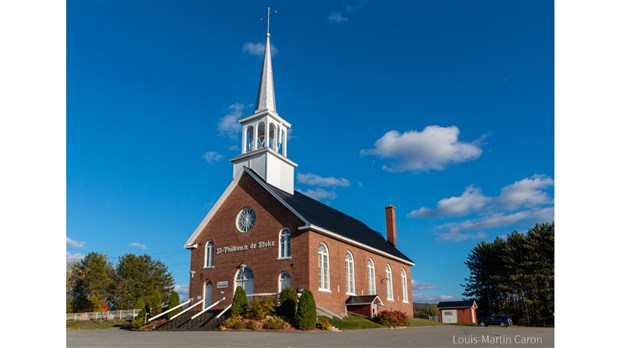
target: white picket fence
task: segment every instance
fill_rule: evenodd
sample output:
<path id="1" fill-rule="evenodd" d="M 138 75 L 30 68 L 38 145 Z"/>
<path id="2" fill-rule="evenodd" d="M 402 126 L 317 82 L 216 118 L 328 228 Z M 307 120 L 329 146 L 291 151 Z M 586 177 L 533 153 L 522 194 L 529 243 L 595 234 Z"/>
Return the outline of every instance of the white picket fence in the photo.
<path id="1" fill-rule="evenodd" d="M 66 315 L 67 321 L 92 320 L 106 320 L 123 319 L 132 320 L 137 316 L 141 309 L 127 309 L 129 310 L 105 311 L 94 312 L 76 313 L 67 313 Z"/>

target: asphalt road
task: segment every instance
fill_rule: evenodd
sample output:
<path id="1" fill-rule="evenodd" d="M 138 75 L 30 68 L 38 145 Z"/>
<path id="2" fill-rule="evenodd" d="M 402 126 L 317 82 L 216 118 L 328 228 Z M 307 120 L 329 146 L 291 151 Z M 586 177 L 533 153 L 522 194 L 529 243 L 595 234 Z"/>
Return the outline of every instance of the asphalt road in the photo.
<path id="1" fill-rule="evenodd" d="M 284 332 L 258 331 L 188 332 L 136 332 L 118 329 L 86 330 L 67 330 L 67 347 L 216 347 L 388 347 L 554 347 L 554 328 L 517 328 L 450 326 L 444 327 L 420 327 L 410 328 L 355 330 L 340 332 Z"/>

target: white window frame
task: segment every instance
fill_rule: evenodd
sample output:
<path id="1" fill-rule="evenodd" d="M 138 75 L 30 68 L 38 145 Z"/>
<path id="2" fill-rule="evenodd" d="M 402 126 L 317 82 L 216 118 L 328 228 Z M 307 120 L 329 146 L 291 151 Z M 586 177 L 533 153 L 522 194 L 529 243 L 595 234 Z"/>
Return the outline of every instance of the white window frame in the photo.
<path id="1" fill-rule="evenodd" d="M 373 258 L 369 258 L 367 262 L 368 274 L 368 295 L 376 295 L 376 283 L 375 264 Z"/>
<path id="2" fill-rule="evenodd" d="M 402 302 L 407 303 L 408 303 L 408 293 L 407 276 L 406 271 L 403 269 L 401 269 L 401 279 L 403 295 L 402 298 Z"/>
<path id="3" fill-rule="evenodd" d="M 325 243 L 320 243 L 318 249 L 318 262 L 319 262 L 318 266 L 319 286 L 319 291 L 323 291 L 330 292 L 330 284 L 329 261 L 329 249 Z M 324 251 L 320 249 L 323 247 Z"/>
<path id="4" fill-rule="evenodd" d="M 387 296 L 387 300 L 392 301 L 394 301 L 392 272 L 391 267 L 388 263 L 386 266 L 386 280 Z"/>
<path id="5" fill-rule="evenodd" d="M 280 231 L 279 236 L 279 251 L 278 255 L 279 255 L 278 259 L 291 259 L 291 233 L 290 229 L 286 228 L 284 228 Z M 286 235 L 284 234 L 288 235 L 288 245 L 285 243 L 283 243 L 283 237 Z M 282 252 L 287 250 L 288 254 L 289 255 L 285 255 L 287 254 Z M 283 248 L 283 244 L 284 246 L 284 251 Z"/>
<path id="6" fill-rule="evenodd" d="M 214 243 L 211 239 L 209 242 L 208 240 L 205 246 L 205 253 L 204 268 L 214 268 Z"/>
<path id="7" fill-rule="evenodd" d="M 355 295 L 355 280 L 354 261 L 353 254 L 348 250 L 345 254 L 345 274 L 346 290 L 346 294 L 351 295 Z"/>

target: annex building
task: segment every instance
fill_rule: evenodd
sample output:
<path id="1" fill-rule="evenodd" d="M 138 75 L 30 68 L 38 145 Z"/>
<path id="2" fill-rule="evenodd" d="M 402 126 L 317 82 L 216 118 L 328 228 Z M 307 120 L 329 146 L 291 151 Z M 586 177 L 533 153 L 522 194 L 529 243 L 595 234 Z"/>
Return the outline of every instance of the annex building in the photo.
<path id="1" fill-rule="evenodd" d="M 205 309 L 216 303 L 213 309 L 226 309 L 231 303 L 236 287 L 243 286 L 250 299 L 255 296 L 273 296 L 287 286 L 299 292 L 306 288 L 313 293 L 318 311 L 339 315 L 350 313 L 372 316 L 382 310 L 398 310 L 413 316 L 412 292 L 410 288 L 412 260 L 397 248 L 396 236 L 395 207 L 386 207 L 386 238 L 360 221 L 301 193 L 294 188 L 294 173 L 297 166 L 287 155 L 287 135 L 292 126 L 276 110 L 270 43 L 270 34 L 267 32 L 265 52 L 254 113 L 241 119 L 242 130 L 241 153 L 233 158 L 233 180 L 184 245 L 191 251 L 189 297 L 196 310 Z"/>

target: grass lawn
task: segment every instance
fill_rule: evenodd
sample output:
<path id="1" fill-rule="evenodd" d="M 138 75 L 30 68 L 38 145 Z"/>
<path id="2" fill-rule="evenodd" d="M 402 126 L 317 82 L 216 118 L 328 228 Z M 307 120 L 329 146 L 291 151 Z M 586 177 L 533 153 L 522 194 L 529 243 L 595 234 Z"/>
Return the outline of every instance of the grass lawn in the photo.
<path id="1" fill-rule="evenodd" d="M 125 327 L 130 328 L 131 326 L 130 321 L 119 319 L 115 320 L 91 320 L 71 321 L 67 321 L 66 328 L 74 330 L 93 329 L 105 329 L 115 327 Z"/>
<path id="2" fill-rule="evenodd" d="M 430 326 L 443 326 L 448 325 L 442 323 L 426 319 L 420 318 L 409 318 L 409 326 L 413 327 Z"/>
<path id="3" fill-rule="evenodd" d="M 364 318 L 348 317 L 343 318 L 342 320 L 335 317 L 331 319 L 332 325 L 342 330 L 366 329 L 383 328 L 383 326 L 370 320 Z"/>

